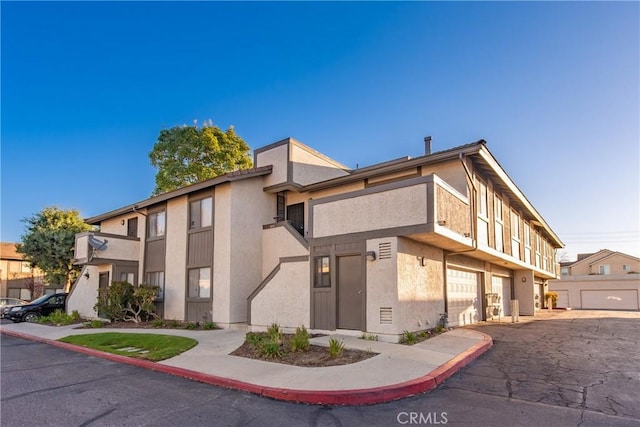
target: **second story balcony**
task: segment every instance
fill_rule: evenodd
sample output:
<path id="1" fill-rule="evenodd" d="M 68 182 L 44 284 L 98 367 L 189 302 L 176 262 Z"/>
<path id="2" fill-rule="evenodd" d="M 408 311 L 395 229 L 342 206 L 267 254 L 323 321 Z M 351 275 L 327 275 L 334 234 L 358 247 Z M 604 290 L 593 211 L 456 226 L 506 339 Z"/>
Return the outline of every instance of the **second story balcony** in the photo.
<path id="1" fill-rule="evenodd" d="M 113 263 L 117 261 L 139 261 L 140 253 L 140 239 L 136 237 L 131 237 L 120 235 L 90 231 L 77 234 L 75 240 L 74 263 L 80 265 L 93 265 Z"/>

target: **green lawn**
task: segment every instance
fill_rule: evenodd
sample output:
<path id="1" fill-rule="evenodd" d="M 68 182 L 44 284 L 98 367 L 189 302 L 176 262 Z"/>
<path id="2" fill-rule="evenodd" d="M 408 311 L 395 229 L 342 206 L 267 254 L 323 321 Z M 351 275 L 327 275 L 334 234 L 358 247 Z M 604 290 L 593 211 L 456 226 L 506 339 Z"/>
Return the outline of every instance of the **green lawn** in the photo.
<path id="1" fill-rule="evenodd" d="M 108 332 L 110 333 L 100 333 L 70 336 L 62 338 L 58 341 L 79 345 L 106 352 L 153 361 L 161 361 L 175 356 L 194 347 L 198 343 L 195 339 L 184 337 L 170 335 L 150 334 L 126 333 Z"/>

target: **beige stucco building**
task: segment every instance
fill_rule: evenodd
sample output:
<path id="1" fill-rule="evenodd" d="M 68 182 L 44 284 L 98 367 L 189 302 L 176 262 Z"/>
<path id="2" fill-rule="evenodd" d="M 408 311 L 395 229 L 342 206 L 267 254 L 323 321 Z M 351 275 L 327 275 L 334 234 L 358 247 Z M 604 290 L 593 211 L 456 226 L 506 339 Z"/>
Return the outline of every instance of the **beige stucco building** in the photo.
<path id="1" fill-rule="evenodd" d="M 159 308 L 165 318 L 195 321 L 212 320 L 227 327 L 238 323 L 258 330 L 274 323 L 293 328 L 302 325 L 315 330 L 366 332 L 394 342 L 403 332 L 435 328 L 446 313 L 450 325 L 468 324 L 497 315 L 510 315 L 510 300 L 518 299 L 520 315 L 535 315 L 549 279 L 557 277 L 556 250 L 564 245 L 494 158 L 483 140 L 432 154 L 427 139 L 425 156 L 401 158 L 353 171 L 290 137 L 254 151 L 254 169 L 234 172 L 87 219 L 89 223 L 99 226 L 101 231 L 81 233 L 76 237 L 76 262 L 85 267 L 69 298 L 69 308 L 91 318 L 98 288 L 118 280 L 161 285 Z"/>
<path id="2" fill-rule="evenodd" d="M 0 297 L 16 298 L 26 300 L 30 300 L 38 297 L 45 293 L 55 293 L 59 287 L 47 285 L 43 272 L 37 268 L 32 268 L 30 263 L 25 260 L 24 254 L 17 252 L 16 247 L 16 243 L 8 242 L 2 242 L 0 245 Z"/>
<path id="3" fill-rule="evenodd" d="M 558 293 L 558 299 L 557 306 L 561 308 L 592 309 L 623 310 L 640 310 L 640 258 L 607 249 L 603 249 L 595 253 L 579 254 L 576 261 L 561 263 L 561 276 L 559 280 L 550 280 L 548 289 Z"/>

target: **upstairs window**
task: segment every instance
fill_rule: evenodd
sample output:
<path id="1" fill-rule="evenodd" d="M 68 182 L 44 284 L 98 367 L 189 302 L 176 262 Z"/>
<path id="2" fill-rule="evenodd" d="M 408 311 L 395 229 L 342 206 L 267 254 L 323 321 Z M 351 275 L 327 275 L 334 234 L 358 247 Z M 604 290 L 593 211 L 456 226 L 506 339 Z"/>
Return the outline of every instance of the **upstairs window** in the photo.
<path id="1" fill-rule="evenodd" d="M 495 196 L 494 199 L 494 206 L 495 228 L 495 249 L 500 252 L 504 252 L 504 247 L 503 228 L 504 228 L 503 221 L 503 202 L 499 197 Z"/>
<path id="2" fill-rule="evenodd" d="M 609 275 L 610 273 L 610 265 L 600 265 L 599 268 L 599 274 L 605 275 Z"/>
<path id="3" fill-rule="evenodd" d="M 569 274 L 569 268 L 567 267 L 561 267 L 561 275 L 564 276 L 568 276 Z"/>
<path id="4" fill-rule="evenodd" d="M 148 216 L 148 237 L 150 238 L 161 237 L 165 235 L 165 221 L 166 216 L 165 211 L 161 211 L 157 212 L 151 213 Z"/>
<path id="5" fill-rule="evenodd" d="M 631 266 L 626 264 L 624 264 L 623 267 L 623 271 L 631 271 Z"/>
<path id="6" fill-rule="evenodd" d="M 212 226 L 213 202 L 212 197 L 208 197 L 198 200 L 192 201 L 190 204 L 190 229 L 196 229 L 208 227 Z"/>
<path id="7" fill-rule="evenodd" d="M 511 235 L 512 241 L 511 245 L 512 249 L 512 256 L 517 259 L 520 259 L 520 225 L 519 223 L 520 219 L 516 212 L 511 211 Z"/>

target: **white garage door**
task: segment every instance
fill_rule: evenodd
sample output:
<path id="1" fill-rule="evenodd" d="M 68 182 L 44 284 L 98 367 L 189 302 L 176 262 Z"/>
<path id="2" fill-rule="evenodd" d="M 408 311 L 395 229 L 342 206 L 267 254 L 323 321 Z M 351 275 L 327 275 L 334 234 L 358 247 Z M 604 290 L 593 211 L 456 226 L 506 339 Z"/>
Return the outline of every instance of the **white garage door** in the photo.
<path id="1" fill-rule="evenodd" d="M 511 316 L 510 307 L 511 291 L 510 278 L 506 277 L 492 276 L 492 293 L 500 294 L 501 300 L 500 304 L 502 308 L 501 314 L 504 316 Z"/>
<path id="2" fill-rule="evenodd" d="M 479 320 L 478 273 L 452 269 L 447 269 L 447 291 L 448 313 L 449 326 L 458 326 L 478 322 Z"/>
<path id="3" fill-rule="evenodd" d="M 558 297 L 556 305 L 557 308 L 567 308 L 569 307 L 569 303 L 568 290 L 559 290 L 555 291 L 558 295 Z"/>
<path id="4" fill-rule="evenodd" d="M 631 310 L 638 310 L 638 290 L 581 290 L 581 300 L 583 309 L 608 309 Z"/>

